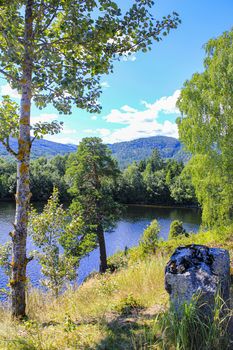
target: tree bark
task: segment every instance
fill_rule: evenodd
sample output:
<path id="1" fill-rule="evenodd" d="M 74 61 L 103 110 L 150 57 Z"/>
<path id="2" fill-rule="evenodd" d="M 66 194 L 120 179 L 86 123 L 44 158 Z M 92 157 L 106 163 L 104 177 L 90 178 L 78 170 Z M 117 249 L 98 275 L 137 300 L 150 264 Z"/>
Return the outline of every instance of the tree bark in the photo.
<path id="1" fill-rule="evenodd" d="M 102 225 L 99 225 L 97 229 L 97 233 L 99 246 L 100 252 L 100 265 L 99 269 L 100 273 L 105 273 L 108 267 L 107 264 L 107 260 L 106 247 L 105 242 L 104 233 Z"/>
<path id="2" fill-rule="evenodd" d="M 25 29 L 24 40 L 25 54 L 24 56 L 22 82 L 22 93 L 20 111 L 19 133 L 18 144 L 17 169 L 17 181 L 16 204 L 16 213 L 15 217 L 14 230 L 12 234 L 13 247 L 12 258 L 12 277 L 10 282 L 12 298 L 12 316 L 18 318 L 23 318 L 26 313 L 25 288 L 26 284 L 26 269 L 28 261 L 26 254 L 26 247 L 29 205 L 31 196 L 29 184 L 30 149 L 31 148 L 30 131 L 30 119 L 31 107 L 32 89 L 31 85 L 32 79 L 32 58 L 33 26 L 32 11 L 34 0 L 28 0 L 26 5 L 25 14 Z"/>

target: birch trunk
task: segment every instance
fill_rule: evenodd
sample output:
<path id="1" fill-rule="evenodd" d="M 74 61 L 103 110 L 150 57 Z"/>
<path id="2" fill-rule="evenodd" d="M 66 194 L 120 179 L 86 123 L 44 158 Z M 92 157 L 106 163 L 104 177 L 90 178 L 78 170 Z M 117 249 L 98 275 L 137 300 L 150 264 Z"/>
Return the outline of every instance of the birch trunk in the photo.
<path id="1" fill-rule="evenodd" d="M 13 317 L 22 318 L 25 316 L 26 312 L 25 290 L 26 284 L 26 269 L 28 261 L 26 254 L 27 228 L 28 222 L 28 215 L 30 199 L 29 174 L 31 141 L 30 138 L 30 122 L 31 104 L 32 90 L 31 86 L 32 78 L 32 39 L 33 41 L 32 9 L 34 0 L 28 0 L 26 5 L 25 14 L 25 32 L 24 39 L 25 53 L 23 65 L 22 88 L 22 93 L 20 111 L 20 121 L 19 130 L 18 149 L 17 172 L 16 212 L 14 227 L 14 231 L 12 234 L 13 247 L 12 260 L 12 276 L 10 284 L 11 284 L 12 300 L 12 313 Z"/>

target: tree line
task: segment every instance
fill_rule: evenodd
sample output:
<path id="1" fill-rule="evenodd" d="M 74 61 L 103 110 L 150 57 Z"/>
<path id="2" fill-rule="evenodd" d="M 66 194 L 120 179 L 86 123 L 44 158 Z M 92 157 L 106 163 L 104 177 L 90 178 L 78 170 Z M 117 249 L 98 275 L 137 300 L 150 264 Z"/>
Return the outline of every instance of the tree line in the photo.
<path id="1" fill-rule="evenodd" d="M 116 178 L 116 182 L 113 190 L 113 196 L 116 201 L 123 204 L 187 205 L 197 205 L 194 188 L 192 184 L 190 175 L 186 172 L 184 164 L 175 160 L 163 160 L 160 155 L 158 150 L 154 149 L 150 157 L 139 162 L 134 162 L 121 171 L 116 161 L 114 162 Z M 32 201 L 47 201 L 52 193 L 54 186 L 58 189 L 61 202 L 70 202 L 72 197 L 69 191 L 69 181 L 68 179 L 71 165 L 76 157 L 75 154 L 69 154 L 63 156 L 59 155 L 49 159 L 45 157 L 41 157 L 31 161 L 30 172 L 30 187 L 32 195 Z M 16 188 L 16 165 L 14 161 L 0 158 L 0 200 L 14 200 Z"/>

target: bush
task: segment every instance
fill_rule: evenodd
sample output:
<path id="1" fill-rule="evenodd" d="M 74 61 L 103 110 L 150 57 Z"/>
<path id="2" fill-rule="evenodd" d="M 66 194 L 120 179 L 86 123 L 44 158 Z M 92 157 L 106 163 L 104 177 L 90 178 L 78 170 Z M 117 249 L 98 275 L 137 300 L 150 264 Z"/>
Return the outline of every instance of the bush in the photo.
<path id="1" fill-rule="evenodd" d="M 181 235 L 185 235 L 187 238 L 188 234 L 184 228 L 183 227 L 183 222 L 178 220 L 174 220 L 174 222 L 173 220 L 170 226 L 169 236 L 169 240 L 170 239 L 177 237 Z"/>
<path id="2" fill-rule="evenodd" d="M 155 253 L 158 243 L 158 236 L 160 231 L 160 227 L 157 221 L 158 220 L 153 220 L 149 226 L 144 230 L 142 237 L 140 240 L 140 245 L 145 253 Z"/>
<path id="3" fill-rule="evenodd" d="M 113 272 L 125 267 L 128 265 L 128 256 L 126 248 L 125 251 L 121 252 L 123 251 L 118 252 L 113 255 L 109 257 L 108 257 L 107 261 L 108 269 L 111 271 L 109 272 Z"/>
<path id="4" fill-rule="evenodd" d="M 119 303 L 115 306 L 115 310 L 119 313 L 125 315 L 131 314 L 133 311 L 137 311 L 144 308 L 140 300 L 136 299 L 131 292 L 129 295 L 121 299 Z"/>

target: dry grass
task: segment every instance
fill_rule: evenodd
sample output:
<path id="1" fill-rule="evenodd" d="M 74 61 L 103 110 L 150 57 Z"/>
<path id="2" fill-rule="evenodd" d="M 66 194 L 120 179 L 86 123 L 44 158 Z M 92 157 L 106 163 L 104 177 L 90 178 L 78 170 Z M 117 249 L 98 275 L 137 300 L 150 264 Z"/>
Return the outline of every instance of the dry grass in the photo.
<path id="1" fill-rule="evenodd" d="M 224 235 L 214 231 L 203 233 L 186 238 L 180 238 L 161 244 L 157 256 L 147 256 L 140 260 L 141 254 L 140 249 L 134 247 L 129 254 L 129 266 L 122 269 L 112 274 L 96 275 L 88 280 L 78 288 L 74 289 L 70 288 L 56 300 L 49 294 L 33 289 L 28 291 L 27 310 L 29 320 L 20 324 L 11 320 L 9 310 L 6 306 L 0 308 L 0 350 L 80 350 L 93 349 L 118 350 L 159 349 L 155 344 L 159 336 L 159 329 L 152 319 L 155 313 L 159 313 L 162 309 L 166 308 L 168 297 L 164 287 L 164 268 L 169 254 L 179 245 L 197 243 L 223 247 L 229 249 L 232 257 L 233 247 L 233 228 L 228 228 Z M 146 308 L 144 311 L 134 313 L 128 317 L 116 313 L 117 306 L 122 305 L 128 296 Z M 149 310 L 155 310 L 148 318 Z"/>
<path id="2" fill-rule="evenodd" d="M 40 291 L 36 290 L 31 290 L 28 297 L 28 312 L 29 320 L 23 324 L 12 322 L 10 318 L 8 309 L 1 309 L 0 314 L 0 349 L 36 349 L 40 350 L 69 349 L 90 349 L 103 348 L 101 344 L 105 342 L 105 338 L 109 337 L 109 333 L 108 320 L 116 317 L 114 309 L 119 302 L 130 294 L 139 300 L 146 308 L 155 304 L 165 304 L 167 297 L 164 287 L 164 267 L 166 262 L 164 258 L 148 257 L 145 261 L 141 261 L 113 274 L 108 273 L 102 276 L 98 275 L 89 280 L 77 289 L 70 289 L 57 299 L 54 299 L 49 293 L 44 294 Z"/>

